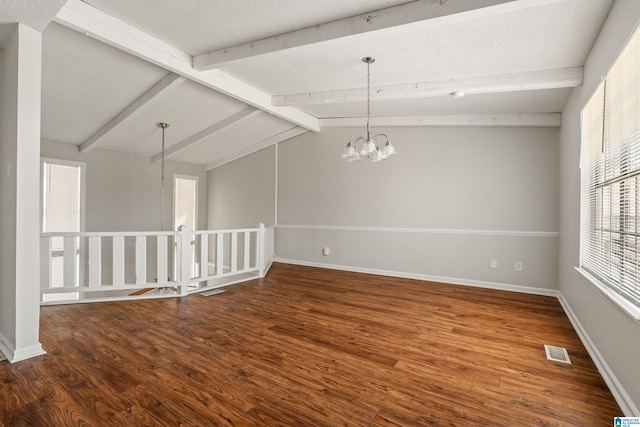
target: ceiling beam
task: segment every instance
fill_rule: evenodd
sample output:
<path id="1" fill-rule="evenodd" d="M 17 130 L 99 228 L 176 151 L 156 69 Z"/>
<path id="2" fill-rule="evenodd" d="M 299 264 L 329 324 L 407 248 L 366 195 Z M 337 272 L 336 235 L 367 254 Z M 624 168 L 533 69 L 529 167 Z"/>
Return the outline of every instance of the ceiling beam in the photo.
<path id="1" fill-rule="evenodd" d="M 149 106 L 152 101 L 157 101 L 160 97 L 178 86 L 186 80 L 185 78 L 173 73 L 170 73 L 157 83 L 150 89 L 128 106 L 115 117 L 80 145 L 79 149 L 81 153 L 87 153 L 98 147 L 108 133 L 115 128 L 123 123 L 134 115 L 138 111 L 145 107 Z"/>
<path id="2" fill-rule="evenodd" d="M 262 112 L 253 107 L 249 106 L 216 123 L 201 131 L 173 145 L 164 151 L 164 155 L 165 159 L 172 157 L 190 147 L 200 142 L 204 139 L 240 121 L 260 113 Z M 154 164 L 162 160 L 162 152 L 161 152 L 151 157 L 151 163 Z"/>
<path id="3" fill-rule="evenodd" d="M 351 36 L 424 21 L 428 21 L 436 25 L 498 14 L 556 2 L 561 0 L 484 0 L 464 1 L 418 0 L 411 2 L 343 19 L 231 47 L 225 48 L 195 56 L 193 60 L 193 67 L 200 71 L 213 69 L 228 65 L 232 62 L 255 56 Z"/>
<path id="4" fill-rule="evenodd" d="M 580 86 L 583 81 L 583 67 L 519 72 L 417 82 L 397 85 L 371 87 L 371 100 L 387 100 L 446 96 L 451 95 L 455 92 L 462 92 L 467 95 L 547 89 L 568 88 Z M 367 87 L 362 88 L 272 96 L 272 104 L 280 106 L 295 106 L 327 104 L 365 102 L 367 98 Z"/>
<path id="5" fill-rule="evenodd" d="M 283 141 L 307 132 L 307 129 L 300 127 L 295 127 L 282 132 L 262 140 L 262 141 L 236 151 L 232 154 L 213 161 L 205 166 L 205 171 L 211 170 L 263 149 L 277 144 Z"/>
<path id="6" fill-rule="evenodd" d="M 488 126 L 507 127 L 560 127 L 562 123 L 562 113 L 541 113 L 539 114 L 510 114 L 448 115 L 388 117 L 371 117 L 371 127 L 416 127 L 439 126 L 443 127 L 454 126 L 479 126 L 484 127 Z M 322 127 L 366 127 L 366 118 L 332 118 L 320 120 Z"/>
<path id="7" fill-rule="evenodd" d="M 317 118 L 300 110 L 290 107 L 273 107 L 270 95 L 231 76 L 219 70 L 200 72 L 192 68 L 192 56 L 97 9 L 79 0 L 69 0 L 56 16 L 55 21 L 69 28 L 73 29 L 102 42 L 131 54 L 153 64 L 236 99 L 295 124 L 316 132 L 320 131 L 319 123 Z"/>

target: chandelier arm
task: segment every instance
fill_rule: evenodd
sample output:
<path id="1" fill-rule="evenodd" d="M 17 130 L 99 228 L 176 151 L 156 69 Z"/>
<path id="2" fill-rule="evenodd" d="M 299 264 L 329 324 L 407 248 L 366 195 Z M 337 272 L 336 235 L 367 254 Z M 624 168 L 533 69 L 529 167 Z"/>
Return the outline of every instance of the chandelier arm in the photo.
<path id="1" fill-rule="evenodd" d="M 384 136 L 386 138 L 386 142 L 390 141 L 389 137 L 385 134 L 384 133 L 380 133 L 373 136 L 373 139 L 376 139 L 377 137 Z"/>

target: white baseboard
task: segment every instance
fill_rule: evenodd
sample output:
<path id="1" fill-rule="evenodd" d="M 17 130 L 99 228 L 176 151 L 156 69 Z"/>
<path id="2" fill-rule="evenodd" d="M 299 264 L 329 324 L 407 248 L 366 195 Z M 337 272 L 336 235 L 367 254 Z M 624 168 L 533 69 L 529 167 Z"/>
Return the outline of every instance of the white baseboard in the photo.
<path id="1" fill-rule="evenodd" d="M 557 297 L 560 291 L 553 289 L 548 289 L 529 286 L 521 286 L 509 284 L 468 279 L 429 275 L 414 273 L 376 269 L 339 265 L 319 263 L 278 258 L 276 258 L 272 261 L 289 264 L 324 268 L 345 271 L 412 279 L 459 285 L 517 292 L 531 294 Z"/>
<path id="2" fill-rule="evenodd" d="M 275 260 L 275 256 L 272 255 L 266 262 L 265 264 L 264 273 L 266 275 L 272 266 Z"/>
<path id="3" fill-rule="evenodd" d="M 34 357 L 46 354 L 46 353 L 39 342 L 31 346 L 17 349 L 14 348 L 6 338 L 4 335 L 0 334 L 0 350 L 9 362 L 13 363 L 28 359 Z"/>
<path id="4" fill-rule="evenodd" d="M 624 416 L 630 417 L 640 415 L 638 408 L 631 399 L 622 386 L 589 336 L 563 295 L 559 292 L 558 299 L 573 326 L 590 356 L 624 414 Z"/>

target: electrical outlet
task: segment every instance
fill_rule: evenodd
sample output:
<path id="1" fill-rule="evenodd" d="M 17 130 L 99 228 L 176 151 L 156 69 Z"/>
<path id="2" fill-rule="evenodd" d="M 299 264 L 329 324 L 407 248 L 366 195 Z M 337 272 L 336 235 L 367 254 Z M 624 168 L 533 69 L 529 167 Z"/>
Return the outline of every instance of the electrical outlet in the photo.
<path id="1" fill-rule="evenodd" d="M 519 271 L 519 272 L 523 271 L 523 262 L 521 261 L 516 261 L 515 264 L 515 271 Z"/>
<path id="2" fill-rule="evenodd" d="M 329 256 L 330 252 L 330 248 L 328 247 L 324 247 L 322 252 L 324 256 Z"/>
<path id="3" fill-rule="evenodd" d="M 495 269 L 498 268 L 498 260 L 496 259 L 492 259 L 491 258 L 490 263 L 491 268 Z"/>

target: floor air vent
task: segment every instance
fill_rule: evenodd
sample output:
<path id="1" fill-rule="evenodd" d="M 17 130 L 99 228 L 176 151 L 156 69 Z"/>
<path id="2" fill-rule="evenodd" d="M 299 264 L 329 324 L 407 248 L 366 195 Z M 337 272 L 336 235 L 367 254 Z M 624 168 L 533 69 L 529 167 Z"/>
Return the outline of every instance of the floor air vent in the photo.
<path id="1" fill-rule="evenodd" d="M 210 296 L 218 294 L 225 292 L 224 290 L 210 290 L 212 291 L 202 292 L 201 295 L 206 296 Z"/>
<path id="2" fill-rule="evenodd" d="M 547 345 L 544 345 L 546 356 L 548 360 L 569 364 L 571 364 L 571 362 L 568 354 L 566 348 L 559 347 Z"/>

